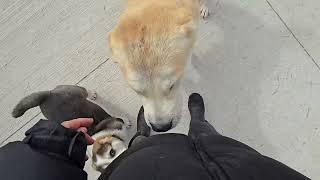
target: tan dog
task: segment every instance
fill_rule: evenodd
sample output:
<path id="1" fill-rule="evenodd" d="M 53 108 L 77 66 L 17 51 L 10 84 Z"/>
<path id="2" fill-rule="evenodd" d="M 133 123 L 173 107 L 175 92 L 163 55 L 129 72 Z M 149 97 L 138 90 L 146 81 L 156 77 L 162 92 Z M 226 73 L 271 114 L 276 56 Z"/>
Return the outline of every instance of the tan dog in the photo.
<path id="1" fill-rule="evenodd" d="M 155 131 L 162 132 L 169 130 L 177 124 L 180 118 L 181 112 L 179 87 L 184 71 L 185 67 L 189 60 L 196 40 L 199 21 L 199 12 L 203 17 L 208 15 L 208 9 L 197 0 L 128 0 L 127 5 L 117 25 L 108 37 L 109 45 L 113 58 L 119 65 L 125 78 L 133 90 L 137 92 L 141 97 L 145 111 L 145 115 L 147 122 Z"/>

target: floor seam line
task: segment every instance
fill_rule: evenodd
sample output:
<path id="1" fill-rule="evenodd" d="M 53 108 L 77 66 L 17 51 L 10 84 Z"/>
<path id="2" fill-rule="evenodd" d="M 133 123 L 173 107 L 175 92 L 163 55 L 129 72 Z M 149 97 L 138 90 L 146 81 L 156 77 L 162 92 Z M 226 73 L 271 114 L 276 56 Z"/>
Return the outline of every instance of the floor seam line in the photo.
<path id="1" fill-rule="evenodd" d="M 107 62 L 110 58 L 107 58 L 106 60 L 101 63 L 95 68 L 82 78 L 74 85 L 79 85 L 82 81 L 92 74 L 92 73 L 98 69 Z"/>
<path id="2" fill-rule="evenodd" d="M 29 123 L 35 118 L 42 113 L 40 112 L 39 112 L 35 115 L 29 120 L 20 127 L 10 135 L 6 138 L 0 143 L 0 148 L 3 144 L 3 143 L 9 139 L 15 134 Z"/>
<path id="3" fill-rule="evenodd" d="M 283 24 L 284 24 L 286 28 L 294 38 L 297 41 L 304 51 L 309 57 L 312 61 L 319 71 L 320 71 L 320 66 L 311 55 L 301 42 L 296 36 L 293 32 L 289 27 L 287 24 L 280 15 L 274 8 L 271 3 L 267 0 L 265 0 L 269 6 L 274 12 L 278 17 Z"/>

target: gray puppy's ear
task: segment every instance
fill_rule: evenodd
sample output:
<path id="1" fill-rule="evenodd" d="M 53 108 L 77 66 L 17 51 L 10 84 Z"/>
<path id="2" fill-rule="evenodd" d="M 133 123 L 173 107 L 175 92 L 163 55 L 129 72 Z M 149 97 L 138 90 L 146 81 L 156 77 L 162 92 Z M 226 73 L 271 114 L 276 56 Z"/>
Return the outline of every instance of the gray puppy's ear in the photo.
<path id="1" fill-rule="evenodd" d="M 205 119 L 204 114 L 205 112 L 205 108 L 203 99 L 201 95 L 197 93 L 194 93 L 189 96 L 188 104 L 189 112 L 190 110 L 191 119 L 196 118 L 201 119 Z"/>
<path id="2" fill-rule="evenodd" d="M 103 120 L 96 125 L 94 129 L 95 132 L 98 132 L 102 130 L 115 130 L 113 129 L 121 130 L 123 128 L 124 122 L 122 119 L 118 118 L 117 118 L 112 117 L 108 118 L 104 120 Z"/>
<path id="3" fill-rule="evenodd" d="M 139 111 L 137 119 L 137 132 L 141 133 L 139 134 L 145 136 L 147 137 L 150 136 L 150 128 L 147 124 L 145 120 L 144 114 L 144 110 L 143 106 L 142 106 Z"/>

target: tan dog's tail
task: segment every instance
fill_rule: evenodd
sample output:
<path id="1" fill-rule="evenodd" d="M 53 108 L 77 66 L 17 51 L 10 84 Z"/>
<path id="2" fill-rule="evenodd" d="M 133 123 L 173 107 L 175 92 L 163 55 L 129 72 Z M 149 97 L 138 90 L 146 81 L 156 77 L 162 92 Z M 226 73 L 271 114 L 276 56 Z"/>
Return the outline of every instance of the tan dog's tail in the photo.
<path id="1" fill-rule="evenodd" d="M 38 106 L 50 95 L 50 91 L 41 91 L 39 92 L 33 93 L 23 98 L 15 107 L 12 112 L 12 116 L 15 118 L 22 116 L 28 109 Z"/>

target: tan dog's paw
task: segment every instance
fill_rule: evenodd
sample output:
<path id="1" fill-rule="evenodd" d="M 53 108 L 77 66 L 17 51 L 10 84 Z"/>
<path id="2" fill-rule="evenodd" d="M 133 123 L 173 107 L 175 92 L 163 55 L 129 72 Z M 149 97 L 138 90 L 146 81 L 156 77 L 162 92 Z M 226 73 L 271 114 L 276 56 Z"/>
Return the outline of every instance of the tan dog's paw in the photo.
<path id="1" fill-rule="evenodd" d="M 202 3 L 200 9 L 200 14 L 203 19 L 207 18 L 210 14 L 209 8 L 206 6 L 206 3 Z"/>

